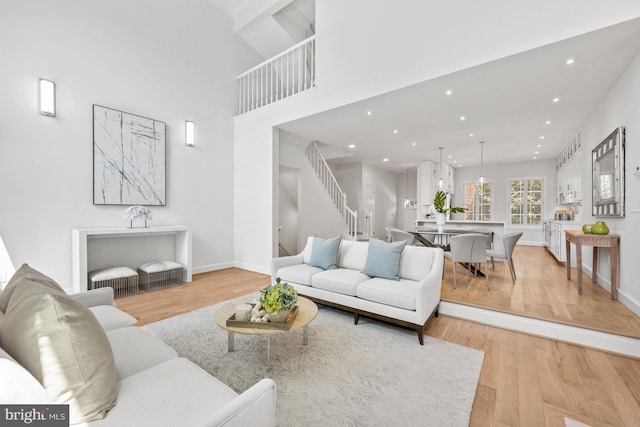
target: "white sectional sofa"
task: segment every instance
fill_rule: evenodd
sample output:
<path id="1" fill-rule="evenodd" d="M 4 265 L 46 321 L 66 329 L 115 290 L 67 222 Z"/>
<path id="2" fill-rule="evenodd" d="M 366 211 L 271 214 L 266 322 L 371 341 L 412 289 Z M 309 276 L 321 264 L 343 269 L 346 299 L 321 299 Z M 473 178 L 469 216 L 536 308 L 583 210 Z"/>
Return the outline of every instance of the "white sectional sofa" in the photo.
<path id="1" fill-rule="evenodd" d="M 0 295 L 0 404 L 20 404 L 29 405 L 59 403 L 69 404 L 71 423 L 92 426 L 274 426 L 276 392 L 273 380 L 263 379 L 239 395 L 190 361 L 178 356 L 175 350 L 135 325 L 136 319 L 115 308 L 112 288 L 103 288 L 69 297 L 49 278 L 24 265 L 19 269 Z M 62 390 L 56 381 L 62 378 L 70 390 Z M 76 370 L 87 384 L 77 385 Z"/>
<path id="2" fill-rule="evenodd" d="M 298 255 L 274 258 L 271 264 L 272 279 L 278 278 L 293 285 L 298 293 L 320 303 L 353 312 L 356 325 L 360 315 L 374 318 L 411 328 L 417 332 L 420 344 L 423 344 L 423 331 L 426 323 L 432 314 L 437 315 L 440 297 L 444 259 L 442 250 L 438 248 L 411 246 L 405 246 L 401 253 L 398 268 L 398 280 L 370 276 L 363 273 L 365 266 L 368 262 L 369 242 L 342 240 L 338 250 L 336 264 L 326 269 L 311 265 L 314 237 L 309 237 L 305 249 Z"/>

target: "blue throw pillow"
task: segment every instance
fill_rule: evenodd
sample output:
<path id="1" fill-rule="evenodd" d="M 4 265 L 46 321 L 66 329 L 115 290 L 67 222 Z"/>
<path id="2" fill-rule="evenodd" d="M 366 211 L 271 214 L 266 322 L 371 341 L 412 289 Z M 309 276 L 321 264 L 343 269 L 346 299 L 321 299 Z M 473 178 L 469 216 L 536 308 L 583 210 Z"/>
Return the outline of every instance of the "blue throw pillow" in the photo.
<path id="1" fill-rule="evenodd" d="M 342 236 L 339 236 L 331 239 L 326 239 L 319 237 L 314 237 L 312 244 L 312 249 L 309 264 L 310 266 L 317 267 L 327 270 L 337 269 L 338 257 L 338 253 L 341 242 Z"/>
<path id="2" fill-rule="evenodd" d="M 387 243 L 377 239 L 369 239 L 367 259 L 364 268 L 363 273 L 371 277 L 378 277 L 393 280 L 400 280 L 399 275 L 399 267 L 401 255 L 407 241 L 402 241 Z"/>

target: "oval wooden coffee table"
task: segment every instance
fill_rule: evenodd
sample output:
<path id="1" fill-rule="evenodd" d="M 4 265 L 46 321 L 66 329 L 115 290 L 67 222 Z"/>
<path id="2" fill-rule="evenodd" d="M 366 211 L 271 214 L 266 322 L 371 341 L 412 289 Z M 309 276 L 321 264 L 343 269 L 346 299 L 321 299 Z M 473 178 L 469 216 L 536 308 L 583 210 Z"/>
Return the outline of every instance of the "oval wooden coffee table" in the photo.
<path id="1" fill-rule="evenodd" d="M 224 305 L 216 312 L 216 322 L 219 327 L 228 331 L 228 352 L 234 352 L 234 340 L 235 334 L 250 335 L 267 335 L 268 345 L 267 359 L 269 360 L 270 354 L 270 336 L 273 334 L 280 334 L 295 331 L 303 330 L 303 345 L 307 345 L 309 341 L 308 326 L 311 321 L 317 316 L 318 308 L 316 304 L 309 299 L 299 296 L 297 304 L 298 308 L 298 312 L 292 324 L 288 330 L 231 326 L 227 326 L 226 322 L 235 312 L 235 306 L 243 302 L 238 301 Z"/>

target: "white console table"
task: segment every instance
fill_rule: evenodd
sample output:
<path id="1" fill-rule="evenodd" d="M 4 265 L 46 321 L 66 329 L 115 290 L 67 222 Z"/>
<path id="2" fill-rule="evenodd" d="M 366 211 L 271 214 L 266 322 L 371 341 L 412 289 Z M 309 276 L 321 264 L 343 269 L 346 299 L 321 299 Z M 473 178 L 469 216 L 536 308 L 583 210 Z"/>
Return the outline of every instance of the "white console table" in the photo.
<path id="1" fill-rule="evenodd" d="M 74 293 L 83 292 L 88 289 L 88 267 L 89 263 L 88 254 L 89 241 L 93 239 L 111 239 L 152 236 L 175 235 L 175 261 L 181 263 L 184 267 L 182 281 L 187 282 L 192 282 L 192 234 L 190 226 L 159 226 L 146 228 L 106 228 L 72 229 L 72 276 Z"/>

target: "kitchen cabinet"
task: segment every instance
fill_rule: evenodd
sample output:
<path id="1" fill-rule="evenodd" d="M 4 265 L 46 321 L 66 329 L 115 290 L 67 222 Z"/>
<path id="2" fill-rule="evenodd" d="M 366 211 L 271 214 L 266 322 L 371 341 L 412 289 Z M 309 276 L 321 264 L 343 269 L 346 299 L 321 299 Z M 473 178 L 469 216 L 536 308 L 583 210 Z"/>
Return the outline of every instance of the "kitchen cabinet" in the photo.
<path id="1" fill-rule="evenodd" d="M 425 161 L 420 163 L 418 177 L 418 194 L 419 196 L 418 205 L 431 205 L 437 191 L 441 189 L 448 193 L 454 194 L 455 182 L 455 168 L 448 164 L 442 163 L 442 170 L 440 170 L 440 163 L 432 161 Z M 442 188 L 439 188 L 438 182 L 441 176 L 443 180 Z"/>
<path id="2" fill-rule="evenodd" d="M 580 230 L 583 224 L 572 222 L 547 220 L 549 221 L 545 221 L 545 239 L 547 238 L 546 232 L 548 235 L 548 247 L 545 241 L 545 245 L 551 254 L 560 262 L 566 262 L 566 230 Z M 575 266 L 575 247 L 572 247 L 572 266 Z"/>
<path id="3" fill-rule="evenodd" d="M 556 202 L 559 204 L 565 204 L 578 203 L 582 201 L 582 156 L 581 133 L 579 130 L 569 143 L 564 148 L 557 159 L 557 185 Z"/>

